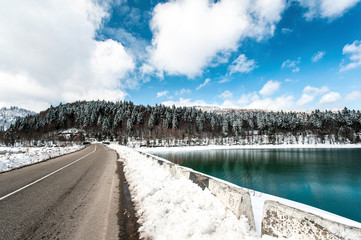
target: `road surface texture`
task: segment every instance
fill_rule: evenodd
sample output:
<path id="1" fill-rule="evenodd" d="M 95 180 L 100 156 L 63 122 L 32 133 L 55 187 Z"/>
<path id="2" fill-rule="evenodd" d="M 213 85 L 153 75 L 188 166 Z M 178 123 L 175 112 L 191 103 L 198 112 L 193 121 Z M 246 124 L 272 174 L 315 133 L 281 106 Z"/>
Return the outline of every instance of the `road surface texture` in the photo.
<path id="1" fill-rule="evenodd" d="M 118 160 L 116 152 L 100 144 L 89 146 L 83 150 L 44 162 L 8 172 L 0 174 L 0 239 L 97 239 L 135 239 L 139 238 L 134 210 L 130 200 L 129 194 L 123 172 L 123 167 Z"/>

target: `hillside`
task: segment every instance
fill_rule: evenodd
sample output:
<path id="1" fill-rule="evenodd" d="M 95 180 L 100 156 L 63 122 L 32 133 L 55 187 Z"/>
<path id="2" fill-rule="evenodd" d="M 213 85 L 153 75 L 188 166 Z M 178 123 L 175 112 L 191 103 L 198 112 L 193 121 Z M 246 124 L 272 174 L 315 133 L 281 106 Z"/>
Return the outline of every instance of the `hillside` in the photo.
<path id="1" fill-rule="evenodd" d="M 22 117 L 26 117 L 28 115 L 34 115 L 37 113 L 21 108 L 16 107 L 12 107 L 8 108 L 4 107 L 0 109 L 0 131 L 5 131 L 9 128 L 11 124 L 14 124 L 17 119 Z"/>
<path id="2" fill-rule="evenodd" d="M 350 110 L 346 108 L 337 112 L 316 110 L 310 113 L 300 112 L 291 112 L 241 111 L 230 111 L 222 113 L 203 111 L 194 107 L 169 107 L 162 105 L 151 106 L 135 105 L 131 102 L 82 101 L 50 108 L 36 115 L 18 119 L 13 126 L 8 129 L 3 140 L 8 144 L 19 141 L 42 140 L 72 140 L 81 141 L 93 138 L 100 140 L 115 140 L 125 145 L 128 141 L 137 141 L 149 146 L 170 145 L 196 145 L 219 144 L 242 144 L 321 143 L 327 142 L 332 143 L 360 143 L 361 115 L 360 111 Z M 64 131 L 70 129 L 73 131 Z"/>

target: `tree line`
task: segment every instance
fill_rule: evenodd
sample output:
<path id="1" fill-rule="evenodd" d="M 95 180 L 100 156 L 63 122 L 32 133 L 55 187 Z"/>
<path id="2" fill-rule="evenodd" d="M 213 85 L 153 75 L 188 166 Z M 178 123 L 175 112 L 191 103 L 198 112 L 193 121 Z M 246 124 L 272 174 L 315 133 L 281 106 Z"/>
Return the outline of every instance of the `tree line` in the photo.
<path id="1" fill-rule="evenodd" d="M 350 110 L 346 108 L 340 111 L 325 111 L 315 110 L 310 113 L 302 112 L 296 112 L 248 110 L 230 110 L 226 112 L 205 111 L 195 107 L 180 107 L 160 105 L 151 106 L 137 105 L 129 101 L 110 102 L 106 101 L 79 101 L 72 103 L 52 107 L 36 115 L 18 119 L 0 138 L 5 144 L 13 144 L 18 141 L 45 140 L 55 140 L 62 141 L 64 137 L 58 133 L 64 130 L 74 128 L 81 130 L 71 140 L 83 141 L 90 138 L 96 139 L 100 141 L 104 140 L 117 141 L 124 145 L 131 139 L 143 141 L 148 145 L 157 139 L 182 140 L 186 144 L 195 139 L 220 139 L 231 138 L 239 143 L 243 139 L 248 139 L 260 136 L 266 136 L 268 145 L 280 143 L 280 136 L 294 136 L 296 140 L 301 137 L 314 136 L 322 141 L 326 139 L 333 139 L 337 142 L 346 143 L 360 143 L 361 115 L 360 111 Z"/>

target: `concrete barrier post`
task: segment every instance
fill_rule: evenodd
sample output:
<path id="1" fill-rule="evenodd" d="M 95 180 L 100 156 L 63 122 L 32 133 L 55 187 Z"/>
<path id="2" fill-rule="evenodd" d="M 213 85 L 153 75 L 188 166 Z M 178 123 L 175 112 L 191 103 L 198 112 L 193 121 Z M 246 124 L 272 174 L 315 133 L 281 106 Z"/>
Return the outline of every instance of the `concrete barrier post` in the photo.
<path id="1" fill-rule="evenodd" d="M 273 201 L 267 200 L 269 201 L 265 201 L 263 213 L 262 228 L 261 232 L 262 236 L 267 235 L 279 238 L 306 239 L 331 240 L 348 239 L 361 239 L 361 229 L 352 227 L 328 220 L 316 215 Z"/>
<path id="2" fill-rule="evenodd" d="M 253 212 L 251 200 L 249 192 L 241 188 L 232 187 L 226 184 L 211 178 L 209 181 L 209 187 L 208 187 L 212 194 L 214 194 L 222 203 L 226 208 L 235 214 L 236 217 L 239 218 L 244 215 L 248 218 L 248 222 L 252 230 L 256 230 Z"/>

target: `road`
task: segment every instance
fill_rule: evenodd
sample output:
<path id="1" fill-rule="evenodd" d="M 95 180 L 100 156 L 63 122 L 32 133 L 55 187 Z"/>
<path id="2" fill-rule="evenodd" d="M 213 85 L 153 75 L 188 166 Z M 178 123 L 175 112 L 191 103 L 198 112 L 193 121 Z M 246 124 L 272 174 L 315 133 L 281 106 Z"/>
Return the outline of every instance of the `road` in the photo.
<path id="1" fill-rule="evenodd" d="M 0 174 L 0 239 L 110 239 L 138 239 L 136 220 L 125 181 L 121 163 L 117 161 L 117 153 L 101 144 L 96 144 L 77 152 L 19 169 Z"/>

